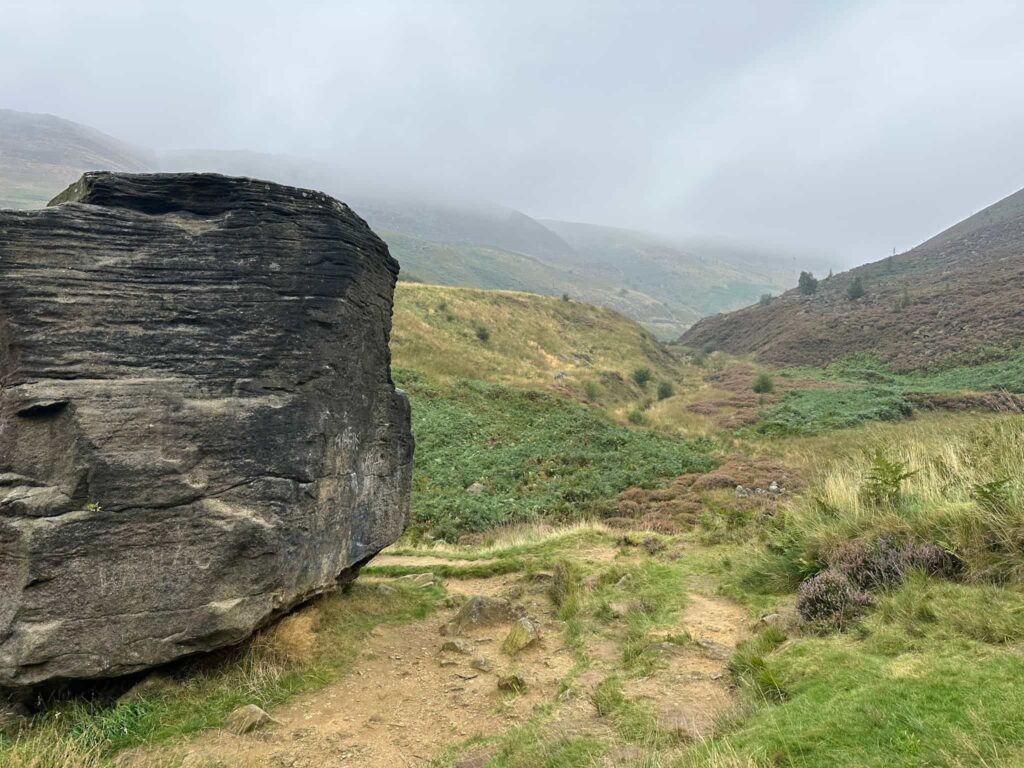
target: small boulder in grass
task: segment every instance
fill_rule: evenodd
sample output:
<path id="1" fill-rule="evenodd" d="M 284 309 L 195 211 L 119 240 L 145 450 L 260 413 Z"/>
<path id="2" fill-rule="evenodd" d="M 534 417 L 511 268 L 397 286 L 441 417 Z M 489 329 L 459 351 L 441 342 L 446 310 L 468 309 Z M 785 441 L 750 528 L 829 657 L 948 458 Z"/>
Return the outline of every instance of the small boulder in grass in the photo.
<path id="1" fill-rule="evenodd" d="M 226 728 L 237 735 L 241 735 L 252 732 L 269 724 L 278 722 L 261 708 L 253 704 L 249 704 L 238 708 L 229 714 L 225 722 Z"/>
<path id="2" fill-rule="evenodd" d="M 539 640 L 540 634 L 535 622 L 527 617 L 520 617 L 513 626 L 502 645 L 502 651 L 510 656 L 514 656 Z"/>
<path id="3" fill-rule="evenodd" d="M 517 609 L 506 599 L 475 596 L 465 603 L 453 619 L 441 627 L 442 635 L 457 636 L 468 630 L 483 627 L 514 620 L 522 613 Z"/>

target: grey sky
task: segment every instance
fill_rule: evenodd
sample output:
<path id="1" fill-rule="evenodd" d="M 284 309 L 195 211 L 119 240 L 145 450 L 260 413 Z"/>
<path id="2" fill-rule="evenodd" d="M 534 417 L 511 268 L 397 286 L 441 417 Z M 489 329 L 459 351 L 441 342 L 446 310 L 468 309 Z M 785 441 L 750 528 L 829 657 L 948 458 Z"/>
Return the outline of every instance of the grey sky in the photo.
<path id="1" fill-rule="evenodd" d="M 743 0 L 708 2 L 521 0 L 322 1 L 82 2 L 0 0 L 0 107 L 48 112 L 86 123 L 126 140 L 157 148 L 232 148 L 328 158 L 354 173 L 421 192 L 498 201 L 535 215 L 686 234 L 721 235 L 740 240 L 837 253 L 847 262 L 870 260 L 909 246 L 1024 185 L 1024 7 L 1009 0 L 949 2 L 803 2 Z"/>

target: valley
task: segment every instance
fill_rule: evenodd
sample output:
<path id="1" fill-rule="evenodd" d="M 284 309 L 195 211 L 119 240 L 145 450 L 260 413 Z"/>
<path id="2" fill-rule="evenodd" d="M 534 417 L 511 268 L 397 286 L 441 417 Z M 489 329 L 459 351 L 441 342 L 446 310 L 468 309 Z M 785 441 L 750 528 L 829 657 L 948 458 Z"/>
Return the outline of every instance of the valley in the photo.
<path id="1" fill-rule="evenodd" d="M 0 768 L 1024 768 L 1024 102 L 1012 97 L 1024 79 L 1024 4 L 1008 2 L 475 2 L 57 2 L 6 2 L 0 32 Z"/>
<path id="2" fill-rule="evenodd" d="M 647 330 L 609 310 L 553 297 L 401 283 L 397 291 L 392 345 L 396 382 L 410 394 L 417 443 L 412 524 L 404 539 L 370 563 L 349 590 L 322 598 L 229 652 L 187 662 L 132 684 L 112 683 L 86 698 L 62 692 L 12 740 L 0 741 L 0 757 L 14 768 L 61 766 L 311 766 L 328 765 L 543 766 L 819 766 L 1016 765 L 1021 756 L 1020 646 L 1024 641 L 1019 466 L 1024 459 L 1024 420 L 1012 396 L 1021 366 L 1018 358 L 931 374 L 897 374 L 878 361 L 857 358 L 827 368 L 771 369 L 749 359 L 662 345 Z M 452 636 L 441 633 L 473 600 L 506 601 L 513 613 Z M 228 714 L 246 703 L 263 707 L 274 720 L 239 736 L 223 727 Z M 507 644 L 515 615 L 527 615 L 540 636 L 521 650 Z M 753 392 L 761 373 L 772 381 L 771 392 Z M 819 599 L 821 575 L 839 574 Z"/>
<path id="3" fill-rule="evenodd" d="M 444 285 L 523 291 L 556 297 L 567 294 L 576 299 L 608 307 L 637 320 L 663 340 L 673 340 L 703 315 L 743 307 L 767 292 L 779 293 L 794 282 L 801 268 L 823 269 L 829 259 L 812 253 L 786 254 L 769 249 L 696 238 L 683 239 L 589 224 L 543 221 L 497 203 L 461 200 L 439 190 L 414 195 L 402 189 L 381 188 L 373 181 L 354 179 L 338 159 L 294 157 L 247 151 L 137 149 L 84 125 L 56 117 L 0 110 L 0 207 L 40 208 L 84 171 L 99 169 L 138 171 L 205 171 L 258 178 L 327 192 L 352 205 L 389 244 L 392 254 L 403 264 L 402 280 Z"/>

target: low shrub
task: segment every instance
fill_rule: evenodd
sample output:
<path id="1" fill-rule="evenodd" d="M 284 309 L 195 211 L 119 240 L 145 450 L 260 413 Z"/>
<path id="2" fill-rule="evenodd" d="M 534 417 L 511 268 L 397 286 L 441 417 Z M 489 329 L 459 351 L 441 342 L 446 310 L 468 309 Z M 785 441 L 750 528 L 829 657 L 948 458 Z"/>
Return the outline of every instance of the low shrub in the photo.
<path id="1" fill-rule="evenodd" d="M 641 367 L 634 370 L 631 376 L 636 385 L 644 390 L 650 381 L 653 375 L 651 369 L 646 367 Z"/>
<path id="2" fill-rule="evenodd" d="M 912 571 L 921 570 L 931 575 L 950 579 L 957 578 L 962 572 L 962 563 L 953 554 L 933 543 L 913 544 L 901 540 L 893 534 L 884 534 L 873 541 L 867 542 L 860 540 L 849 542 L 838 548 L 829 558 L 830 567 L 843 574 L 860 590 L 874 590 L 899 586 Z"/>
<path id="3" fill-rule="evenodd" d="M 868 593 L 857 588 L 845 574 L 835 569 L 826 569 L 800 585 L 796 607 L 800 615 L 807 621 L 841 628 L 861 615 L 865 608 L 871 605 L 873 601 Z"/>

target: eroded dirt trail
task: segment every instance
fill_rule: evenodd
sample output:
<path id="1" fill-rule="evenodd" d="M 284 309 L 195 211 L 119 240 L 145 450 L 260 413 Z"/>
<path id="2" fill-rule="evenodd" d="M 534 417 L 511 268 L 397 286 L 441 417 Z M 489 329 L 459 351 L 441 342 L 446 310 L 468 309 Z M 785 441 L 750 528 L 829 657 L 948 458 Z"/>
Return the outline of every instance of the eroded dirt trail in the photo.
<path id="1" fill-rule="evenodd" d="M 188 766 L 308 768 L 337 765 L 354 765 L 376 768 L 426 764 L 447 746 L 472 736 L 497 733 L 524 721 L 536 704 L 554 699 L 560 681 L 574 664 L 571 651 L 562 643 L 562 627 L 551 618 L 551 606 L 540 590 L 528 590 L 516 599 L 538 623 L 542 638 L 538 647 L 523 650 L 514 660 L 499 651 L 508 623 L 468 631 L 461 637 L 472 650 L 468 653 L 440 650 L 447 639 L 440 630 L 456 611 L 444 609 L 428 619 L 408 624 L 380 626 L 372 632 L 352 673 L 327 687 L 301 697 L 272 713 L 279 724 L 251 734 L 238 736 L 223 730 L 212 731 L 178 750 Z M 518 575 L 488 579 L 454 581 L 448 585 L 450 593 L 495 596 L 517 589 Z M 497 689 L 498 676 L 516 670 L 529 682 L 527 692 L 512 696 Z M 474 659 L 490 664 L 490 672 L 473 667 Z"/>
<path id="2" fill-rule="evenodd" d="M 565 643 L 564 625 L 555 618 L 547 582 L 513 574 L 485 579 L 451 579 L 445 586 L 453 596 L 508 597 L 538 624 L 542 641 L 511 658 L 499 650 L 511 622 L 470 629 L 460 636 L 460 650 L 442 650 L 447 639 L 440 630 L 456 614 L 456 608 L 444 608 L 428 619 L 407 624 L 379 626 L 370 634 L 352 673 L 271 713 L 278 723 L 241 737 L 224 730 L 211 731 L 170 750 L 189 768 L 247 768 L 257 766 L 292 768 L 351 765 L 379 768 L 426 765 L 451 745 L 474 736 L 495 736 L 525 722 L 540 703 L 558 702 L 544 729 L 549 733 L 615 739 L 613 726 L 598 714 L 590 696 L 609 675 L 622 672 L 622 622 L 613 622 L 583 639 L 589 667 L 573 678 L 568 694 L 562 688 L 578 658 Z M 750 622 L 742 608 L 720 599 L 691 594 L 679 626 L 664 630 L 666 636 L 686 630 L 695 642 L 681 646 L 661 641 L 655 632 L 650 641 L 663 660 L 649 676 L 625 681 L 627 695 L 651 703 L 664 728 L 692 740 L 709 735 L 716 719 L 732 704 L 727 675 L 728 658 Z M 526 692 L 516 695 L 498 690 L 498 676 L 518 671 L 528 683 Z M 586 553 L 591 561 L 608 561 L 616 557 L 614 547 Z M 609 765 L 626 756 L 618 749 L 608 756 Z M 148 765 L 144 758 L 132 765 Z"/>
<path id="3" fill-rule="evenodd" d="M 744 609 L 723 599 L 691 594 L 680 626 L 694 641 L 690 644 L 669 649 L 665 656 L 666 666 L 654 674 L 628 683 L 625 690 L 631 697 L 651 702 L 663 727 L 689 740 L 699 741 L 711 735 L 717 721 L 733 704 L 728 671 L 729 661 L 738 643 L 747 633 L 749 618 Z"/>

